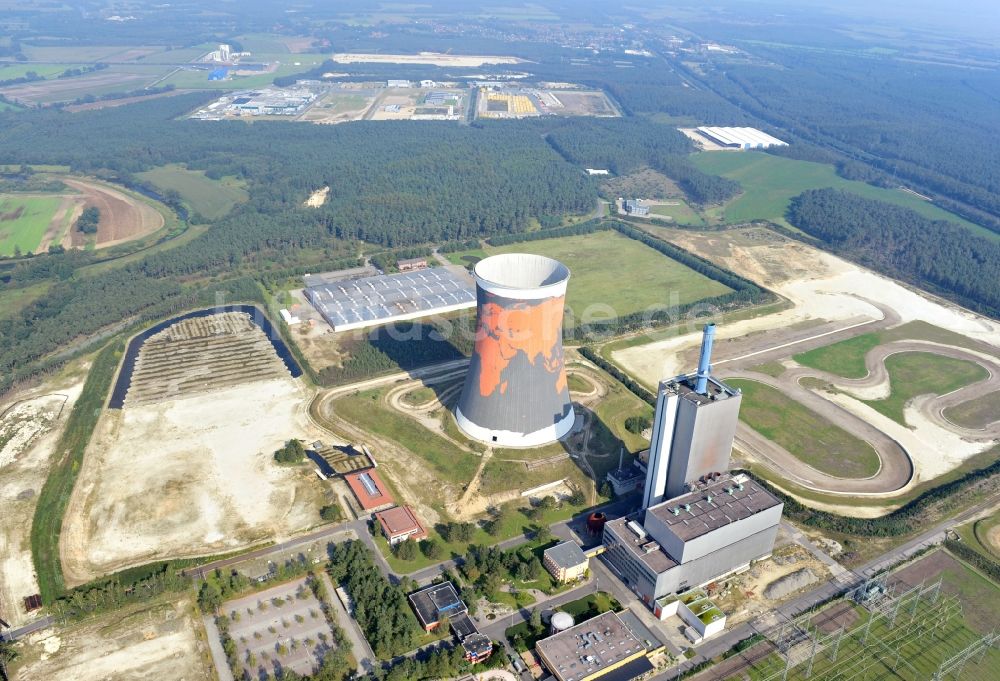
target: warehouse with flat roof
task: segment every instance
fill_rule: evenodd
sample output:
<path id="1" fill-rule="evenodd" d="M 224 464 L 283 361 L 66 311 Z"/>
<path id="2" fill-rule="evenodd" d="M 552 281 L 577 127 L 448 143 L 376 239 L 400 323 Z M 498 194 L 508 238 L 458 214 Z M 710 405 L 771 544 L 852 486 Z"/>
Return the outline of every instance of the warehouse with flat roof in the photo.
<path id="1" fill-rule="evenodd" d="M 625 624 L 615 612 L 607 612 L 537 642 L 536 650 L 546 668 L 559 681 L 587 681 L 600 678 L 609 681 L 628 681 L 655 669 L 647 657 L 647 647 Z"/>
<path id="2" fill-rule="evenodd" d="M 307 287 L 304 291 L 306 297 L 336 332 L 471 308 L 476 305 L 475 289 L 472 280 L 462 267 L 438 267 L 327 283 Z"/>
<path id="3" fill-rule="evenodd" d="M 787 143 L 762 131 L 749 127 L 726 127 L 703 126 L 696 128 L 696 132 L 716 144 L 725 148 L 744 149 L 761 149 L 776 146 L 787 146 Z"/>

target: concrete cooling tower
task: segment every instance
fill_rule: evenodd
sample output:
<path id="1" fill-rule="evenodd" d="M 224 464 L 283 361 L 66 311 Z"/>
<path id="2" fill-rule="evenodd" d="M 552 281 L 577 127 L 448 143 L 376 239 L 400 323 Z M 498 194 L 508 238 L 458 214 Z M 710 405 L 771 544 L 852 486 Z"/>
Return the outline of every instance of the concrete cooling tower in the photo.
<path id="1" fill-rule="evenodd" d="M 474 268 L 477 291 L 477 322 L 476 341 L 467 376 L 455 414 L 459 427 L 472 439 L 499 446 L 526 447 L 542 445 L 556 441 L 572 429 L 574 420 L 563 359 L 562 332 L 564 300 L 570 273 L 566 266 L 551 258 L 526 254 L 503 254 L 482 259 Z"/>

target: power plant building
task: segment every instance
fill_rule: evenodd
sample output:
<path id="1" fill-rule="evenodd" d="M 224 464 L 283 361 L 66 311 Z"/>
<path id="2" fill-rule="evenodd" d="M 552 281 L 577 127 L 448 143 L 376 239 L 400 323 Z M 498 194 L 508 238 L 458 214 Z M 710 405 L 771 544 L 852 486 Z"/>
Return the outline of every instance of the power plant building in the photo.
<path id="1" fill-rule="evenodd" d="M 570 399 L 563 357 L 562 332 L 564 301 L 570 272 L 561 262 L 543 256 L 526 254 L 502 254 L 483 259 L 475 265 L 477 317 L 476 341 L 467 376 L 455 413 L 457 424 L 464 433 L 475 440 L 502 447 L 532 447 L 551 443 L 566 435 L 573 428 L 575 416 Z"/>
<path id="2" fill-rule="evenodd" d="M 625 583 L 650 606 L 664 596 L 704 584 L 741 569 L 771 553 L 781 519 L 783 502 L 747 475 L 732 476 L 728 472 L 742 394 L 711 375 L 710 360 L 716 326 L 710 324 L 705 327 L 697 372 L 660 382 L 641 510 L 637 515 L 606 522 L 603 533 L 604 555 Z"/>
<path id="3" fill-rule="evenodd" d="M 743 568 L 751 562 L 765 557 L 771 553 L 780 522 L 783 503 L 752 479 L 742 475 L 732 476 L 726 474 L 694 491 L 647 509 L 641 525 L 637 519 L 621 518 L 606 522 L 603 533 L 604 555 L 625 583 L 646 603 L 651 605 L 661 597 L 707 583 Z"/>

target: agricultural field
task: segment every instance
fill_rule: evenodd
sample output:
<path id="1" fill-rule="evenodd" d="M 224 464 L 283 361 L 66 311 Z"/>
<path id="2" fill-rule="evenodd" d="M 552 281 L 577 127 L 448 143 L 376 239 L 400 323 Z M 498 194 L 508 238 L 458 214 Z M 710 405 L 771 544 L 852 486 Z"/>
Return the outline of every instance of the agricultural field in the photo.
<path id="1" fill-rule="evenodd" d="M 10 256 L 19 253 L 24 254 L 37 251 L 44 235 L 54 221 L 62 201 L 61 197 L 54 196 L 34 195 L 0 194 L 0 255 Z"/>
<path id="2" fill-rule="evenodd" d="M 772 387 L 751 380 L 727 379 L 727 383 L 743 391 L 740 417 L 746 424 L 808 465 L 820 471 L 834 476 L 848 478 L 864 478 L 874 475 L 880 468 L 878 455 L 869 444 L 834 425 L 821 416 Z"/>
<path id="3" fill-rule="evenodd" d="M 61 74 L 70 68 L 80 68 L 83 64 L 38 64 L 6 63 L 0 62 L 0 81 L 4 81 L 24 77 L 31 73 L 33 73 L 42 78 L 51 78 Z"/>
<path id="4" fill-rule="evenodd" d="M 523 252 L 552 257 L 562 262 L 570 269 L 571 277 L 567 294 L 567 328 L 572 328 L 590 320 L 596 321 L 606 319 L 612 315 L 622 316 L 675 304 L 680 305 L 728 293 L 729 288 L 690 269 L 643 244 L 612 231 L 603 231 L 584 235 L 531 241 L 450 254 L 446 255 L 453 263 L 467 266 L 486 256 L 505 253 Z M 631 279 L 643 285 L 622 286 L 622 271 L 627 271 Z"/>
<path id="5" fill-rule="evenodd" d="M 77 76 L 61 79 L 56 78 L 40 81 L 8 86 L 0 88 L 0 93 L 13 101 L 27 105 L 42 105 L 75 100 L 90 95 L 95 96 L 139 90 L 152 84 L 168 71 L 170 67 L 138 64 L 113 65 L 106 69 Z"/>
<path id="6" fill-rule="evenodd" d="M 926 394 L 944 395 L 967 385 L 986 379 L 990 374 L 985 368 L 975 363 L 943 356 L 927 352 L 907 352 L 892 355 L 885 359 L 885 366 L 889 375 L 890 393 L 887 398 L 875 400 L 865 400 L 868 405 L 901 424 L 905 425 L 904 409 L 909 401 L 915 397 Z"/>
<path id="7" fill-rule="evenodd" d="M 199 214 L 210 220 L 225 216 L 236 204 L 247 200 L 248 196 L 243 182 L 236 178 L 230 177 L 217 180 L 207 177 L 204 172 L 189 170 L 182 165 L 171 164 L 136 174 L 139 178 L 153 185 L 160 191 L 176 191 L 191 212 Z"/>
<path id="8" fill-rule="evenodd" d="M 706 215 L 726 223 L 740 223 L 755 220 L 770 220 L 788 226 L 784 217 L 792 198 L 809 189 L 834 188 L 852 192 L 868 198 L 884 201 L 909 208 L 926 217 L 937 220 L 947 220 L 962 225 L 980 236 L 1000 240 L 1000 236 L 938 207 L 933 203 L 903 191 L 879 188 L 861 182 L 845 180 L 837 175 L 834 166 L 790 159 L 756 151 L 736 153 L 697 153 L 691 157 L 696 166 L 706 173 L 723 176 L 741 182 L 743 193 L 725 205 L 707 210 Z"/>

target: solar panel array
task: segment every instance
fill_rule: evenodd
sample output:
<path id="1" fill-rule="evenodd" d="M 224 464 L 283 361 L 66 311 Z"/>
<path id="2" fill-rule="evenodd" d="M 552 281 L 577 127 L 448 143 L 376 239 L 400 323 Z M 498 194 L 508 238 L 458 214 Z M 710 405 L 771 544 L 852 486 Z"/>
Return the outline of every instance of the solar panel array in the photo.
<path id="1" fill-rule="evenodd" d="M 368 494 L 373 497 L 382 496 L 371 477 L 366 473 L 361 473 L 358 477 Z"/>
<path id="2" fill-rule="evenodd" d="M 473 307 L 476 300 L 474 284 L 466 277 L 445 267 L 440 267 L 418 271 L 369 277 L 314 286 L 306 289 L 307 297 L 335 330 L 372 325 L 398 317 L 422 312 L 428 314 L 443 308 Z"/>

